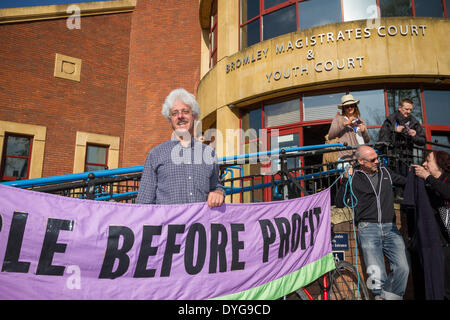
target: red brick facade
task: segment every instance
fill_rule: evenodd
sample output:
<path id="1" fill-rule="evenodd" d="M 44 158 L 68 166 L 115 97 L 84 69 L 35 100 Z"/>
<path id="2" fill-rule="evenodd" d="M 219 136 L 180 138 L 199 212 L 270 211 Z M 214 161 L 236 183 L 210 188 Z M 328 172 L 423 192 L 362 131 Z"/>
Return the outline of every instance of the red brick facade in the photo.
<path id="1" fill-rule="evenodd" d="M 194 93 L 195 87 L 200 78 L 200 50 L 201 30 L 198 20 L 198 1 L 194 0 L 184 1 L 169 0 L 165 1 L 138 1 L 132 20 L 130 51 L 130 66 L 126 113 L 126 122 L 123 155 L 123 166 L 125 167 L 144 163 L 147 152 L 158 144 L 168 139 L 171 133 L 169 123 L 161 114 L 161 107 L 165 98 L 172 89 L 183 87 L 187 90 Z"/>
<path id="2" fill-rule="evenodd" d="M 147 152 L 156 145 L 170 137 L 170 126 L 160 113 L 162 102 L 172 88 L 183 87 L 193 93 L 200 76 L 200 41 L 201 31 L 198 18 L 198 1 L 145 1 L 139 0 L 133 12 L 85 16 L 81 16 L 81 29 L 67 29 L 66 19 L 43 20 L 29 22 L 0 24 L 0 120 L 35 125 L 45 126 L 47 130 L 42 177 L 73 173 L 76 132 L 80 131 L 120 137 L 119 168 L 143 164 Z M 81 82 L 57 78 L 53 76 L 56 52 L 82 60 Z"/>
<path id="3" fill-rule="evenodd" d="M 0 120 L 45 126 L 47 130 L 43 172 L 42 176 L 50 176 L 73 173 L 76 130 L 109 135 L 119 136 L 123 139 L 128 74 L 131 13 L 116 14 L 81 17 L 81 30 L 66 28 L 66 19 L 48 20 L 0 25 L 1 42 L 0 51 Z M 56 53 L 82 59 L 81 76 L 80 82 L 53 77 Z"/>

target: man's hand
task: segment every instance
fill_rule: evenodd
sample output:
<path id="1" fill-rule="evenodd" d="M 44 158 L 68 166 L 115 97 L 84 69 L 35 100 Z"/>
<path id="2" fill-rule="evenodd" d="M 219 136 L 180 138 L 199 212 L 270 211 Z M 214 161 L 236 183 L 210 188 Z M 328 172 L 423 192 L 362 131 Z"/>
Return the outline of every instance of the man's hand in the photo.
<path id="1" fill-rule="evenodd" d="M 406 127 L 402 125 L 398 125 L 395 129 L 396 132 L 401 133 L 405 128 Z"/>
<path id="2" fill-rule="evenodd" d="M 224 201 L 224 196 L 223 192 L 219 190 L 216 190 L 209 193 L 208 196 L 207 202 L 209 207 L 211 208 L 218 207 L 222 205 Z"/>
<path id="3" fill-rule="evenodd" d="M 408 133 L 411 137 L 415 137 L 416 135 L 416 131 L 414 129 L 410 129 L 408 132 Z"/>

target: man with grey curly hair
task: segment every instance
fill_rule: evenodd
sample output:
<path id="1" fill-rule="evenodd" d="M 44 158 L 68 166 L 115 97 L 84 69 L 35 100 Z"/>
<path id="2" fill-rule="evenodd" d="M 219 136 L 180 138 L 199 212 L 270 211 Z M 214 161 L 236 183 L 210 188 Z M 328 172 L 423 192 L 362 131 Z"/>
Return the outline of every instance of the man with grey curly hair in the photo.
<path id="1" fill-rule="evenodd" d="M 207 202 L 210 208 L 221 206 L 224 201 L 225 194 L 224 189 L 219 180 L 219 169 L 214 149 L 195 139 L 194 134 L 194 127 L 200 111 L 195 97 L 184 89 L 180 88 L 171 91 L 164 101 L 161 112 L 171 125 L 173 130 L 172 138 L 152 149 L 147 155 L 140 183 L 136 203 L 145 204 L 177 204 L 201 202 Z"/>
<path id="2" fill-rule="evenodd" d="M 162 115 L 170 121 L 171 117 L 170 110 L 174 104 L 178 101 L 182 102 L 186 105 L 191 107 L 192 112 L 198 117 L 200 111 L 199 106 L 194 96 L 183 88 L 179 88 L 171 91 L 166 98 L 162 107 Z"/>

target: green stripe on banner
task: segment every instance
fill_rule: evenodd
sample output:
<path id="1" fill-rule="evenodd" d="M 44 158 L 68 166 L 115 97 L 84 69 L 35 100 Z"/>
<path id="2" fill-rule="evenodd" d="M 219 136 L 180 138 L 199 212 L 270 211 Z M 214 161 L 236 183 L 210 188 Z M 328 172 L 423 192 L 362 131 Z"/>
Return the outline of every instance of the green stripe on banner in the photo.
<path id="1" fill-rule="evenodd" d="M 273 300 L 282 297 L 307 285 L 326 273 L 336 268 L 333 255 L 330 253 L 320 259 L 313 262 L 292 273 L 260 286 L 240 292 L 220 297 L 215 298 L 212 300 Z"/>

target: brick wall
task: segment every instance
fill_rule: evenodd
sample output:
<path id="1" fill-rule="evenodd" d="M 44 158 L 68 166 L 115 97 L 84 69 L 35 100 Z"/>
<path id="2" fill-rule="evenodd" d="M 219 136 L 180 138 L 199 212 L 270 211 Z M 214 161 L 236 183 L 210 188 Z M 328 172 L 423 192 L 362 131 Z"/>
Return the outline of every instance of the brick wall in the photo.
<path id="1" fill-rule="evenodd" d="M 168 122 L 161 114 L 161 107 L 165 98 L 173 88 L 182 87 L 195 94 L 195 90 L 200 78 L 200 50 L 201 30 L 198 17 L 198 0 L 191 0 L 177 1 L 173 0 L 159 1 L 148 1 L 138 0 L 136 8 L 133 14 L 130 47 L 130 64 L 123 157 L 123 166 L 131 166 L 143 164 L 148 151 L 158 144 L 170 138 L 171 130 Z"/>
<path id="2" fill-rule="evenodd" d="M 47 132 L 43 176 L 50 176 L 71 173 L 73 169 L 76 131 L 84 131 L 109 135 L 120 136 L 122 142 L 125 123 L 126 95 L 128 74 L 131 19 L 132 12 L 116 14 L 81 17 L 81 30 L 66 28 L 66 19 L 48 20 L 0 25 L 0 120 L 47 126 Z M 80 83 L 53 77 L 56 52 L 62 54 L 82 59 L 81 78 Z"/>

